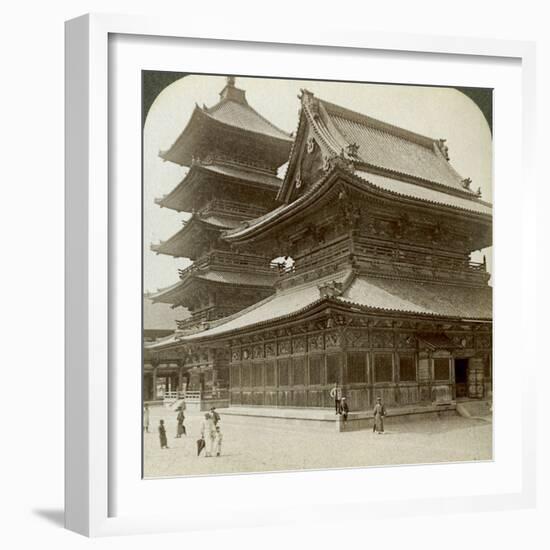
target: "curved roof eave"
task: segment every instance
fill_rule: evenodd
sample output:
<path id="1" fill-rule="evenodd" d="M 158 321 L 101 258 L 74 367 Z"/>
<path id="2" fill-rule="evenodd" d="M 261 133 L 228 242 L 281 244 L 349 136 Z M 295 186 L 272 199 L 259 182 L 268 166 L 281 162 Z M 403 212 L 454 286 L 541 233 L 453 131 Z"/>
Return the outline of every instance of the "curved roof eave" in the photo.
<path id="1" fill-rule="evenodd" d="M 155 199 L 155 203 L 164 208 L 172 209 L 180 212 L 189 210 L 179 204 L 184 197 L 189 188 L 204 174 L 208 176 L 215 177 L 222 181 L 243 183 L 251 187 L 274 193 L 277 191 L 281 184 L 281 180 L 276 176 L 269 176 L 265 174 L 257 174 L 257 180 L 254 179 L 255 174 L 253 172 L 237 166 L 227 166 L 215 163 L 209 164 L 202 163 L 199 161 L 194 161 L 185 175 L 171 191 L 162 197 Z M 224 168 L 228 172 L 232 171 L 235 173 L 223 173 Z M 273 180 L 271 181 L 259 181 L 262 177 L 266 180 Z M 240 178 L 238 172 L 242 172 L 242 176 Z"/>
<path id="2" fill-rule="evenodd" d="M 456 213 L 464 213 L 490 221 L 492 216 L 471 210 L 459 207 L 395 192 L 377 186 L 362 177 L 355 175 L 336 166 L 316 183 L 305 193 L 293 202 L 282 206 L 259 218 L 260 222 L 241 229 L 237 228 L 223 233 L 223 237 L 228 241 L 238 242 L 252 237 L 260 231 L 264 231 L 268 227 L 281 223 L 282 219 L 287 219 L 293 216 L 301 209 L 310 205 L 321 198 L 324 193 L 330 190 L 329 182 L 339 176 L 350 183 L 359 180 L 362 184 L 367 184 L 374 193 L 389 197 L 397 197 L 403 200 L 412 201 L 421 206 L 430 206 Z M 365 192 L 363 188 L 359 190 Z"/>
<path id="3" fill-rule="evenodd" d="M 157 253 L 174 256 L 174 253 L 166 251 L 166 247 L 181 246 L 188 240 L 190 233 L 192 236 L 192 231 L 196 228 L 203 227 L 201 228 L 207 231 L 219 232 L 224 228 L 213 224 L 212 224 L 196 215 L 192 215 L 185 223 L 181 229 L 165 241 L 163 241 L 156 245 L 152 245 L 152 250 Z"/>
<path id="4" fill-rule="evenodd" d="M 244 128 L 221 121 L 209 114 L 197 105 L 196 106 L 186 126 L 169 149 L 159 152 L 159 156 L 164 160 L 174 162 L 183 166 L 188 166 L 192 160 L 192 156 L 184 150 L 188 148 L 188 143 L 194 139 L 194 134 L 199 133 L 203 133 L 205 129 L 212 128 L 212 132 L 217 133 L 226 129 L 233 131 L 237 131 L 249 136 L 253 141 L 263 140 L 269 143 L 290 146 L 293 140 L 289 135 L 288 139 L 281 138 L 260 132 Z"/>
<path id="5" fill-rule="evenodd" d="M 296 321 L 305 314 L 312 314 L 328 307 L 333 307 L 375 314 L 396 316 L 408 316 L 421 317 L 427 319 L 443 319 L 467 321 L 471 320 L 491 322 L 492 318 L 477 317 L 470 319 L 461 316 L 455 316 L 432 312 L 421 312 L 413 310 L 407 310 L 383 308 L 356 303 L 337 297 L 327 297 L 318 299 L 304 307 L 289 314 L 258 322 L 238 328 L 230 329 L 225 332 L 219 331 L 214 334 L 208 334 L 209 330 L 214 329 L 245 313 L 248 309 L 222 319 L 220 324 L 198 333 L 182 338 L 182 343 L 204 343 L 236 337 L 240 334 L 265 328 L 271 326 L 277 326 L 281 323 Z M 262 304 L 261 302 L 253 305 L 250 309 Z"/>

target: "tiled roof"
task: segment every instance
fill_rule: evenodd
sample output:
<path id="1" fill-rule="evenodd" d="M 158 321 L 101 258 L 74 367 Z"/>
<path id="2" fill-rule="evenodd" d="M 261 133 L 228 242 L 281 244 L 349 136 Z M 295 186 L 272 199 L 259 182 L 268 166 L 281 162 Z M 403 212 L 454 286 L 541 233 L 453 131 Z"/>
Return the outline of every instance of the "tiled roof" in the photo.
<path id="1" fill-rule="evenodd" d="M 188 318 L 190 314 L 186 308 L 171 308 L 168 304 L 158 303 L 154 303 L 149 295 L 145 295 L 143 301 L 143 324 L 144 330 L 176 330 L 176 320 L 180 320 Z"/>
<path id="2" fill-rule="evenodd" d="M 275 194 L 282 184 L 282 180 L 276 176 L 251 168 L 213 163 L 211 164 L 195 161 L 182 180 L 166 195 L 155 201 L 162 206 L 181 211 L 189 211 L 194 208 L 197 201 L 196 192 L 197 186 L 203 185 L 205 178 L 209 181 L 215 180 L 217 190 L 225 183 L 239 185 L 239 181 L 252 186 L 258 186 L 270 193 Z M 228 192 L 228 190 L 220 193 Z"/>
<path id="3" fill-rule="evenodd" d="M 204 216 L 197 217 L 197 220 L 204 224 L 217 228 L 224 229 L 229 229 L 236 228 L 240 224 L 240 220 L 236 220 L 235 218 L 223 216 L 218 214 L 208 214 Z M 187 222 L 187 226 L 195 216 L 194 216 Z"/>
<path id="4" fill-rule="evenodd" d="M 214 174 L 224 175 L 232 178 L 239 179 L 253 183 L 268 185 L 273 187 L 276 189 L 280 187 L 282 180 L 276 176 L 264 173 L 251 169 L 247 169 L 243 167 L 232 166 L 220 164 L 201 164 L 202 168 Z"/>
<path id="5" fill-rule="evenodd" d="M 401 174 L 412 176 L 420 179 L 444 185 L 463 192 L 468 192 L 462 185 L 462 178 L 445 158 L 437 144 L 437 140 L 420 135 L 330 103 L 322 100 L 318 100 L 329 116 L 330 120 L 347 144 L 354 144 L 358 145 L 357 153 L 359 162 Z"/>
<path id="6" fill-rule="evenodd" d="M 197 280 L 209 282 L 217 284 L 225 284 L 238 285 L 244 287 L 272 287 L 274 281 L 272 276 L 265 274 L 249 272 L 234 272 L 208 269 L 202 270 L 189 271 L 184 278 L 176 283 L 151 295 L 151 299 L 155 302 L 170 303 L 176 303 L 182 292 Z"/>
<path id="7" fill-rule="evenodd" d="M 402 181 L 398 179 L 384 176 L 363 171 L 356 171 L 355 175 L 367 181 L 376 187 L 406 197 L 410 197 L 436 204 L 467 210 L 484 214 L 492 215 L 492 205 L 486 202 L 480 200 L 474 196 L 470 198 L 453 195 L 445 192 Z"/>
<path id="8" fill-rule="evenodd" d="M 222 100 L 210 108 L 196 106 L 187 124 L 175 141 L 168 149 L 159 152 L 160 158 L 185 166 L 190 166 L 194 158 L 206 158 L 213 153 L 213 149 L 217 150 L 216 155 L 230 158 L 250 164 L 251 159 L 248 150 L 252 148 L 261 153 L 257 161 L 258 166 L 270 169 L 275 169 L 286 161 L 293 140 L 291 136 L 270 122 L 251 107 L 244 97 L 244 91 L 228 86 L 221 93 Z M 234 139 L 240 134 L 241 147 L 235 147 Z M 227 140 L 225 144 L 221 136 Z"/>
<path id="9" fill-rule="evenodd" d="M 455 318 L 477 320 L 492 320 L 492 288 L 488 286 L 484 287 L 465 287 L 442 284 L 380 278 L 358 275 L 345 288 L 342 295 L 328 299 L 334 302 L 376 312 L 412 314 L 434 317 Z M 190 340 L 219 337 L 233 332 L 295 317 L 302 312 L 323 301 L 320 296 L 319 286 L 324 282 L 343 282 L 350 279 L 349 271 L 276 292 L 276 294 L 234 315 L 217 322 L 216 326 L 185 339 Z"/>
<path id="10" fill-rule="evenodd" d="M 144 349 L 151 350 L 162 349 L 182 341 L 183 337 L 199 332 L 202 329 L 198 326 L 190 329 L 182 330 L 177 330 L 172 334 L 163 338 L 155 340 L 154 342 L 149 342 L 144 344 Z"/>
<path id="11" fill-rule="evenodd" d="M 246 327 L 281 319 L 294 314 L 320 300 L 318 285 L 325 281 L 343 282 L 349 274 L 349 270 L 332 276 L 277 292 L 276 294 L 238 313 L 219 321 L 215 326 L 199 336 L 214 336 L 241 329 Z M 199 335 L 189 337 L 194 340 Z"/>
<path id="12" fill-rule="evenodd" d="M 488 286 L 480 287 L 471 287 L 448 285 L 440 283 L 422 282 L 360 276 L 352 283 L 347 291 L 338 300 L 351 303 L 365 307 L 389 311 L 406 312 L 448 317 L 475 319 L 492 319 L 492 288 Z"/>
<path id="13" fill-rule="evenodd" d="M 237 227 L 241 223 L 233 218 L 228 218 L 217 215 L 208 215 L 203 218 L 194 214 L 185 224 L 182 228 L 168 239 L 157 244 L 151 246 L 152 250 L 158 253 L 170 255 L 177 257 L 193 257 L 191 250 L 201 241 L 197 241 L 195 230 L 198 229 L 202 232 L 207 229 L 216 230 L 232 229 Z M 188 252 L 192 256 L 187 256 Z"/>
<path id="14" fill-rule="evenodd" d="M 195 273 L 193 276 L 199 279 L 216 283 L 231 284 L 245 286 L 252 286 L 269 287 L 273 285 L 275 276 L 273 275 L 257 273 L 238 272 L 224 271 L 208 271 Z"/>
<path id="15" fill-rule="evenodd" d="M 223 100 L 211 108 L 205 110 L 206 113 L 213 118 L 225 124 L 280 139 L 286 140 L 290 142 L 292 139 L 290 135 L 275 126 L 247 104 L 242 103 L 230 100 Z"/>
<path id="16" fill-rule="evenodd" d="M 176 295 L 175 291 L 182 285 L 182 281 L 180 280 L 175 283 L 167 287 L 162 288 L 153 293 L 148 294 L 150 298 L 154 304 L 158 303 L 171 304 L 173 303 L 173 299 Z"/>

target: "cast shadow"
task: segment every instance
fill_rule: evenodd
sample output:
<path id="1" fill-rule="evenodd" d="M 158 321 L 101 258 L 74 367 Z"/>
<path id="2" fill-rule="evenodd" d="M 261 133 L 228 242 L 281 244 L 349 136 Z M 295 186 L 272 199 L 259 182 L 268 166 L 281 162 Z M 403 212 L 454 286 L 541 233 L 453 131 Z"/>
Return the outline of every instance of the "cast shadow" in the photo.
<path id="1" fill-rule="evenodd" d="M 34 515 L 38 516 L 47 521 L 59 527 L 64 527 L 64 509 L 35 509 L 33 511 Z"/>

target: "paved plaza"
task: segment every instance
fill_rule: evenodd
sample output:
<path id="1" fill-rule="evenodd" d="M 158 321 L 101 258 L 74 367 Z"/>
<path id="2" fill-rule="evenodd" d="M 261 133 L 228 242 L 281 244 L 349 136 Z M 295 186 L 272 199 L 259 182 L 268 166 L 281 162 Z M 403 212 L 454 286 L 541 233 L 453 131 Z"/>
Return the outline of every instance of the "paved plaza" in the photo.
<path id="1" fill-rule="evenodd" d="M 490 422 L 453 416 L 413 421 L 402 423 L 387 417 L 385 434 L 379 435 L 367 430 L 343 433 L 282 420 L 224 415 L 222 409 L 217 410 L 221 416 L 220 426 L 223 432 L 222 457 L 205 457 L 204 452 L 197 458 L 196 441 L 199 437 L 203 413 L 186 411 L 185 425 L 188 433 L 180 439 L 176 439 L 176 412 L 159 406 L 151 409 L 150 433 L 146 433 L 144 439 L 144 474 L 146 478 L 154 477 L 221 474 L 230 473 L 373 466 L 388 464 L 408 464 L 456 461 L 488 460 L 492 459 L 492 426 Z M 169 449 L 160 449 L 157 427 L 161 417 L 166 423 Z"/>

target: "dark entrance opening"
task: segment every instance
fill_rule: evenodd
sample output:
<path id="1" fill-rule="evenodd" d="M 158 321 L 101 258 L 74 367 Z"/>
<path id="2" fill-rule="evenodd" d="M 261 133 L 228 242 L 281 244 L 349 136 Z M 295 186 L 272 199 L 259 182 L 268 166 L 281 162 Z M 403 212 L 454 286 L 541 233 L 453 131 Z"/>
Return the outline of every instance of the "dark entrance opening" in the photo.
<path id="1" fill-rule="evenodd" d="M 456 398 L 467 397 L 467 390 L 468 358 L 455 358 L 455 376 Z"/>

